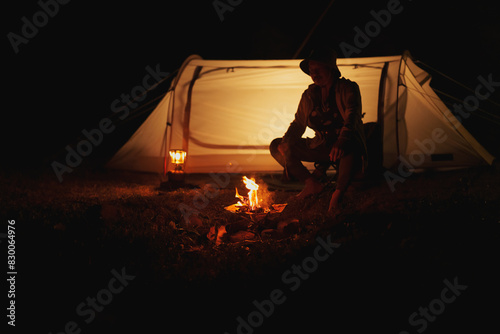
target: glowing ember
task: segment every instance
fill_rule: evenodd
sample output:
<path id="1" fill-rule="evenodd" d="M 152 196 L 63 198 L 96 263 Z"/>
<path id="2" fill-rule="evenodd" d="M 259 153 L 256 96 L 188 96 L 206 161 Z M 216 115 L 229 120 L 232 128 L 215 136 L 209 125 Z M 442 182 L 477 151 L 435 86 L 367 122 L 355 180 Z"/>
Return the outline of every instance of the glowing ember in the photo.
<path id="1" fill-rule="evenodd" d="M 248 205 L 248 210 L 253 211 L 260 207 L 259 203 L 257 189 L 258 191 L 259 186 L 255 183 L 255 179 L 252 178 L 250 179 L 245 176 L 243 177 L 243 181 L 245 184 L 247 189 L 249 189 L 248 196 L 248 198 L 242 197 L 244 196 L 239 195 L 237 188 L 236 191 L 235 197 L 239 199 L 241 200 L 236 204 L 239 206 L 243 206 Z"/>

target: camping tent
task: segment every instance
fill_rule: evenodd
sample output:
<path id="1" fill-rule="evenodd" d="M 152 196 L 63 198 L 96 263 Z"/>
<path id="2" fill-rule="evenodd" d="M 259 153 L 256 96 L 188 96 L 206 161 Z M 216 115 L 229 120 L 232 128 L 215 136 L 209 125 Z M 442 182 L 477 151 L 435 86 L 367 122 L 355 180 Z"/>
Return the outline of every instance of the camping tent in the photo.
<path id="1" fill-rule="evenodd" d="M 300 60 L 205 60 L 194 54 L 186 59 L 172 83 L 168 92 L 152 113 L 133 135 L 108 163 L 108 167 L 113 168 L 153 172 L 164 172 L 170 169 L 168 155 L 170 149 L 183 149 L 187 154 L 184 170 L 188 173 L 203 173 L 233 171 L 249 172 L 280 171 L 281 167 L 270 155 L 268 147 L 272 139 L 282 136 L 293 118 L 303 91 L 312 83 L 311 78 L 298 69 Z M 459 167 L 493 163 L 493 158 L 458 121 L 429 85 L 431 76 L 415 64 L 407 51 L 404 55 L 393 56 L 341 59 L 337 61 L 342 76 L 358 83 L 362 95 L 363 123 L 376 122 L 380 125 L 383 151 L 383 167 L 394 168 L 404 162 L 409 169 Z M 312 132 L 306 132 L 304 136 L 313 136 Z"/>

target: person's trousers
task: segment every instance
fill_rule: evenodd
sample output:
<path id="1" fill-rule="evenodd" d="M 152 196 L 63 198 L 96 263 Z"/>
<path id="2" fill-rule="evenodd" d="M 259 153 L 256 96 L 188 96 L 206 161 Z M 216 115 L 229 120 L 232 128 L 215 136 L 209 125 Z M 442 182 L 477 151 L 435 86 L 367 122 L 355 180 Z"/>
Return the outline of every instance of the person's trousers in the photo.
<path id="1" fill-rule="evenodd" d="M 312 149 L 307 146 L 305 137 L 293 144 L 290 144 L 290 149 L 285 156 L 278 150 L 278 146 L 281 142 L 283 138 L 275 138 L 270 145 L 270 150 L 271 154 L 280 165 L 284 167 L 287 173 L 295 177 L 301 181 L 304 181 L 312 175 L 302 162 L 314 162 L 322 166 L 327 166 L 325 170 L 330 166 L 331 162 L 329 157 L 332 146 L 324 144 Z M 360 171 L 362 166 L 361 150 L 355 144 L 351 144 L 344 152 L 343 156 L 338 162 L 338 174 L 336 188 L 342 191 L 346 191 L 354 174 Z"/>

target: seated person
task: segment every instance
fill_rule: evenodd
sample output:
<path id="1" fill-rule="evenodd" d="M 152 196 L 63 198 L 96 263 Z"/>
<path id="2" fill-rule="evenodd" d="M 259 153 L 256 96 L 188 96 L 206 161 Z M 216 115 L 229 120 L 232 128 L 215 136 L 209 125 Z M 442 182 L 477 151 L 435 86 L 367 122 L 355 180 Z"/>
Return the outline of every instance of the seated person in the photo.
<path id="1" fill-rule="evenodd" d="M 284 136 L 273 140 L 270 146 L 271 155 L 284 167 L 284 173 L 288 178 L 292 177 L 305 182 L 305 187 L 297 197 L 301 198 L 318 193 L 324 188 L 318 177 L 324 176 L 331 163 L 338 165 L 338 175 L 336 187 L 331 199 L 328 212 L 334 214 L 354 174 L 363 170 L 366 160 L 366 146 L 363 128 L 361 108 L 361 97 L 359 88 L 356 83 L 344 78 L 340 78 L 341 74 L 336 64 L 336 56 L 334 51 L 329 49 L 319 49 L 313 51 L 310 56 L 300 63 L 300 68 L 313 79 L 313 83 L 303 93 L 295 116 Z M 317 167 L 312 175 L 301 161 L 315 162 Z M 315 131 L 315 138 L 301 138 L 307 126 Z"/>

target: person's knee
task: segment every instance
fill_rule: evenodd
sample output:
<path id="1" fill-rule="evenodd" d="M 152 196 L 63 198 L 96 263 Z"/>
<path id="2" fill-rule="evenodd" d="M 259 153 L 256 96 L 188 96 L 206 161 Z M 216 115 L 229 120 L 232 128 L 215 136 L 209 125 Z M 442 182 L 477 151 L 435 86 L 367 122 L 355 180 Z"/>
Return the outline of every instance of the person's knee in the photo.
<path id="1" fill-rule="evenodd" d="M 275 153 L 279 152 L 278 147 L 282 140 L 282 138 L 275 138 L 271 143 L 269 147 L 270 152 L 274 155 Z"/>

